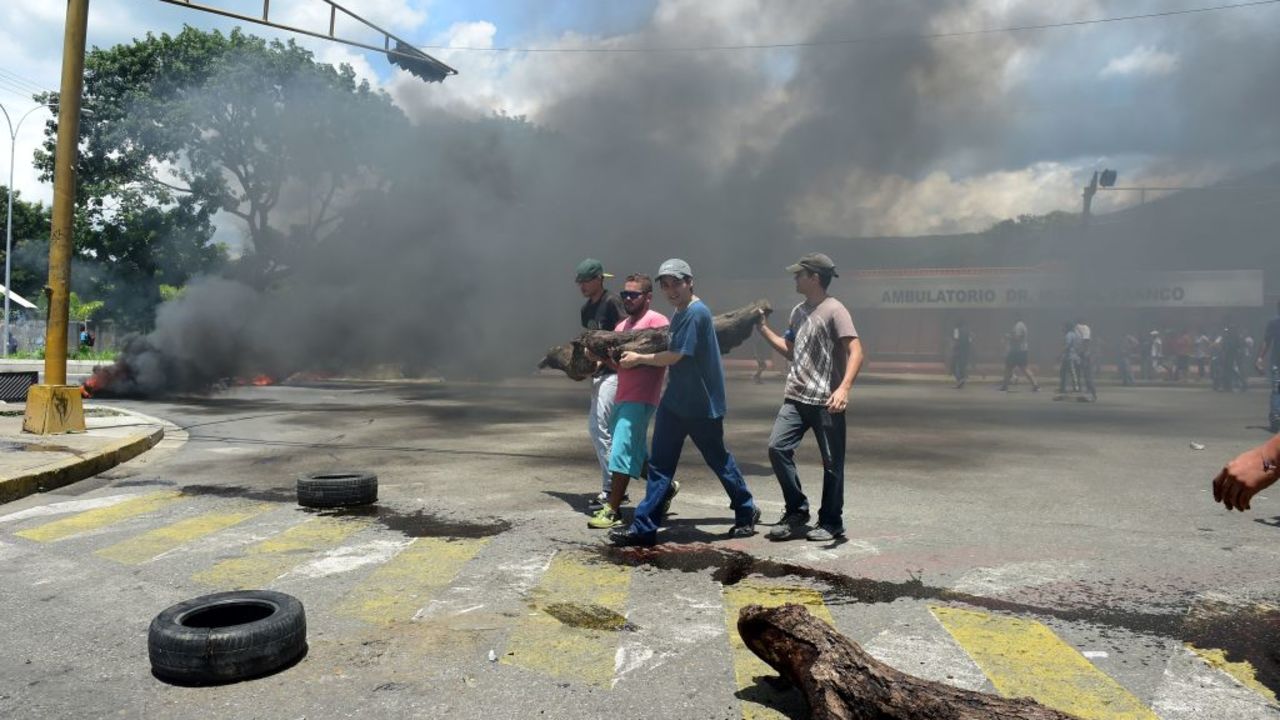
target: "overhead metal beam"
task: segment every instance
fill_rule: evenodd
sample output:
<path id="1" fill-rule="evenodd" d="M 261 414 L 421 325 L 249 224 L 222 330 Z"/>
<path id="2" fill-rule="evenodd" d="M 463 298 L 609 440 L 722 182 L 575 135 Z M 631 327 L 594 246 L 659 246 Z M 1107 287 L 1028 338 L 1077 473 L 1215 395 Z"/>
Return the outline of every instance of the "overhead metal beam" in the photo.
<path id="1" fill-rule="evenodd" d="M 391 62 L 406 68 L 423 79 L 441 81 L 446 77 L 458 74 L 457 70 L 433 57 L 418 50 L 410 43 L 369 21 L 332 0 L 313 0 L 330 6 L 329 30 L 326 34 L 270 20 L 270 0 L 263 0 L 262 17 L 252 16 L 187 0 L 159 0 L 165 3 L 188 8 L 247 22 L 345 44 L 351 46 L 386 54 Z M 383 36 L 383 46 L 379 47 L 362 42 L 337 36 L 335 31 L 337 18 L 340 13 Z M 414 66 L 420 66 L 426 73 L 413 70 Z"/>

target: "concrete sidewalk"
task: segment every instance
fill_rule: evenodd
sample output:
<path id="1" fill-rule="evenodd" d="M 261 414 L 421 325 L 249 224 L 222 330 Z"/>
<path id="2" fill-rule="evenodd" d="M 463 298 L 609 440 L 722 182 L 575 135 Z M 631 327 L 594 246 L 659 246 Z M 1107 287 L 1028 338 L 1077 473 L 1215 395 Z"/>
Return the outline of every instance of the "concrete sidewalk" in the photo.
<path id="1" fill-rule="evenodd" d="M 162 420 L 130 411 L 89 403 L 85 408 L 87 432 L 47 436 L 29 434 L 22 431 L 23 404 L 0 405 L 0 504 L 67 485 L 87 478 L 134 458 L 159 443 L 166 436 L 166 428 L 177 431 L 177 427 Z"/>

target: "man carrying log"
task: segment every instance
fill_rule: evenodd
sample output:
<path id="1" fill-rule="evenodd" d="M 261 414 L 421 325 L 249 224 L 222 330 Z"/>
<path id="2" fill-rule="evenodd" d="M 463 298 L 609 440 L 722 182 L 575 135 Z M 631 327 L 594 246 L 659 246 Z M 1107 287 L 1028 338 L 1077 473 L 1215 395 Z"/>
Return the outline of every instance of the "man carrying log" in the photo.
<path id="1" fill-rule="evenodd" d="M 707 463 L 721 481 L 735 512 L 735 523 L 728 533 L 731 538 L 742 538 L 754 535 L 759 512 L 738 466 L 724 444 L 725 385 L 719 346 L 710 309 L 693 293 L 692 268 L 683 260 L 675 258 L 663 262 L 656 276 L 663 292 L 676 309 L 671 321 L 669 349 L 652 353 L 623 352 L 618 363 L 625 370 L 642 365 L 670 368 L 668 384 L 657 409 L 645 498 L 636 509 L 633 521 L 628 528 L 616 528 L 610 532 L 610 540 L 619 545 L 653 545 L 673 488 L 673 479 L 685 439 L 691 438 Z"/>
<path id="2" fill-rule="evenodd" d="M 665 373 L 665 367 L 646 366 L 619 369 L 616 398 L 610 428 L 611 447 L 608 466 L 612 484 L 607 502 L 588 522 L 589 528 L 608 529 L 622 526 L 620 507 L 631 479 L 643 476 L 647 452 L 647 436 L 649 423 L 659 402 Z M 668 327 L 669 320 L 651 308 L 653 282 L 647 274 L 628 275 L 620 296 L 627 315 L 617 327 L 618 332 Z M 679 485 L 673 479 L 671 496 Z"/>
<path id="3" fill-rule="evenodd" d="M 846 306 L 828 294 L 829 283 L 838 275 L 833 261 L 822 253 L 806 254 L 785 270 L 794 274 L 796 291 L 806 298 L 792 310 L 786 334 L 778 336 L 760 316 L 759 332 L 774 350 L 791 361 L 784 392 L 784 401 L 778 412 L 769 442 L 768 454 L 785 500 L 784 514 L 766 536 L 771 540 L 788 540 L 803 536 L 812 541 L 826 542 L 846 535 L 842 520 L 846 431 L 845 413 L 849 392 L 863 362 L 863 351 L 853 322 Z M 809 529 L 810 509 L 797 474 L 794 453 L 806 431 L 812 429 L 823 461 L 823 486 L 817 527 Z"/>
<path id="4" fill-rule="evenodd" d="M 597 358 L 591 358 L 595 368 L 592 378 L 591 401 L 588 418 L 588 429 L 601 471 L 601 491 L 593 498 L 592 507 L 599 508 L 607 502 L 611 486 L 611 475 L 608 469 L 610 446 L 610 423 L 617 387 L 617 375 L 613 367 Z M 605 273 L 601 261 L 587 257 L 576 268 L 576 281 L 583 296 L 587 299 L 580 311 L 581 325 L 588 330 L 613 330 L 625 314 L 621 300 L 604 288 L 604 279 L 613 276 Z"/>

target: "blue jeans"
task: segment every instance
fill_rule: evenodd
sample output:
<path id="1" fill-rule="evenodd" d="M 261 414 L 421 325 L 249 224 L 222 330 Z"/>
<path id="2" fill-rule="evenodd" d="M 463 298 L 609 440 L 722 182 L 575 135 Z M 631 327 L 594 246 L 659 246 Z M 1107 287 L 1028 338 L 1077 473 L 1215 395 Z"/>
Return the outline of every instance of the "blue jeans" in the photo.
<path id="1" fill-rule="evenodd" d="M 782 490 L 787 513 L 799 512 L 807 514 L 809 510 L 808 500 L 801 488 L 794 459 L 794 452 L 807 430 L 812 428 L 824 465 L 821 506 L 818 516 L 819 525 L 832 530 L 843 530 L 842 518 L 846 432 L 845 413 L 831 414 L 825 407 L 786 400 L 778 412 L 769 442 L 769 458 Z"/>
<path id="2" fill-rule="evenodd" d="M 723 432 L 723 418 L 683 418 L 659 405 L 656 412 L 645 497 L 636 509 L 630 531 L 650 542 L 655 541 L 658 527 L 665 518 L 658 517 L 658 511 L 671 485 L 686 438 L 690 438 L 701 453 L 706 463 L 720 480 L 731 502 L 730 506 L 735 512 L 735 524 L 744 525 L 752 523 L 756 509 L 752 496 L 732 455 L 725 447 Z"/>
<path id="3" fill-rule="evenodd" d="M 1280 432 L 1280 365 L 1273 365 L 1270 369 L 1270 383 L 1271 385 L 1269 415 L 1269 426 L 1272 432 Z"/>

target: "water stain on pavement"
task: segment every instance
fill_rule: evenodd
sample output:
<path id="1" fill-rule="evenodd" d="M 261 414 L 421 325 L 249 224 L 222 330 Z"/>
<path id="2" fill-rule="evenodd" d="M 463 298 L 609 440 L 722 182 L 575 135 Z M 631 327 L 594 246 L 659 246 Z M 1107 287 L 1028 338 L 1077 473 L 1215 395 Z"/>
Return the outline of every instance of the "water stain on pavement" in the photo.
<path id="1" fill-rule="evenodd" d="M 566 625 L 577 628 L 607 631 L 634 631 L 639 629 L 622 615 L 606 607 L 592 603 L 556 602 L 541 607 L 545 612 Z"/>
<path id="2" fill-rule="evenodd" d="M 184 495 L 240 498 L 266 502 L 296 502 L 296 490 L 292 488 L 277 488 L 257 489 L 236 485 L 197 485 L 183 486 L 180 490 Z"/>
<path id="3" fill-rule="evenodd" d="M 401 512 L 388 507 L 372 505 L 347 508 L 319 509 L 305 508 L 306 512 L 324 517 L 351 518 L 369 518 L 408 537 L 465 538 L 469 539 L 495 536 L 510 529 L 512 523 L 495 518 L 484 521 L 466 521 L 450 518 L 419 510 L 411 512 Z"/>
<path id="4" fill-rule="evenodd" d="M 511 522 L 496 518 L 474 521 L 464 521 L 420 510 L 405 512 L 383 505 L 366 505 L 352 507 L 320 508 L 296 507 L 299 511 L 322 517 L 337 518 L 370 519 L 391 530 L 412 538 L 424 537 L 470 539 L 491 537 L 511 529 Z M 199 496 L 230 497 L 276 503 L 296 503 L 296 490 L 292 488 L 277 488 L 257 489 L 236 485 L 188 485 L 180 489 L 184 494 Z"/>
<path id="5" fill-rule="evenodd" d="M 1195 602 L 1190 595 L 1181 597 L 1167 613 L 1122 609 L 1104 599 L 1094 606 L 1058 608 L 980 596 L 926 584 L 918 577 L 899 582 L 853 577 L 804 565 L 750 555 L 745 552 L 703 544 L 674 545 L 666 544 L 650 548 L 595 548 L 605 560 L 618 564 L 691 572 L 711 571 L 711 579 L 723 585 L 733 585 L 752 575 L 771 579 L 802 578 L 824 585 L 827 604 L 880 604 L 905 599 L 960 603 L 1010 615 L 1031 615 L 1125 630 L 1129 632 L 1177 639 L 1194 647 L 1220 649 L 1229 663 L 1249 663 L 1259 683 L 1280 696 L 1280 609 L 1267 606 L 1239 606 L 1226 603 Z"/>
<path id="6" fill-rule="evenodd" d="M 20 442 L 4 441 L 0 443 L 0 451 L 8 452 L 12 451 L 17 452 L 59 452 L 77 455 L 81 455 L 81 451 L 62 445 L 39 443 L 30 443 Z"/>

